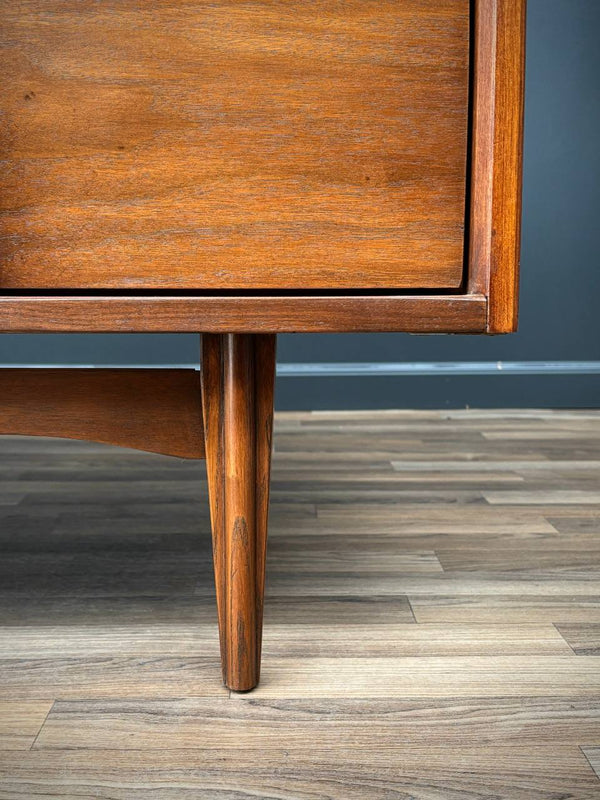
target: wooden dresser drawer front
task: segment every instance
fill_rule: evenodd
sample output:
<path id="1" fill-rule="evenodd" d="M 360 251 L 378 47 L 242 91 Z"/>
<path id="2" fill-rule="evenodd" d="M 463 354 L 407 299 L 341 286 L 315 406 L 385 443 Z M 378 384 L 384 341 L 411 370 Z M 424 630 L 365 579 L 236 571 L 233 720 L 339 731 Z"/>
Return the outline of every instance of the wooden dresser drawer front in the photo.
<path id="1" fill-rule="evenodd" d="M 195 0 L 119 0 L 16 0 L 0 2 L 0 160 L 0 288 L 257 289 L 457 288 L 463 279 L 469 64 L 469 0 L 273 0 L 202 2 Z"/>

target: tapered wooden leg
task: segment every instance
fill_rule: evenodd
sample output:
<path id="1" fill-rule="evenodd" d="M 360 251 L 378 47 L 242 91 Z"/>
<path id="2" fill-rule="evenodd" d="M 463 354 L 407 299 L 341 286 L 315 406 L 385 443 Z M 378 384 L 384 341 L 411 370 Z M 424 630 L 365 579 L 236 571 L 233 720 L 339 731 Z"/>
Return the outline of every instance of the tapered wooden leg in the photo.
<path id="1" fill-rule="evenodd" d="M 275 366 L 275 335 L 204 334 L 202 338 L 202 388 L 206 454 L 213 540 L 213 550 L 223 677 L 226 686 L 236 691 L 247 691 L 258 685 L 260 666 L 270 474 Z"/>

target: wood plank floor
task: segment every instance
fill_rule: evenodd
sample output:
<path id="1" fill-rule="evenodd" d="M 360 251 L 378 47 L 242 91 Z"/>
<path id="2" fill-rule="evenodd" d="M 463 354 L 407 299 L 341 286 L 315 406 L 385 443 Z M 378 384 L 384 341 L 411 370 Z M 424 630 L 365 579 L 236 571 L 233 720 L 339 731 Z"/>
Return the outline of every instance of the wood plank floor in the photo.
<path id="1" fill-rule="evenodd" d="M 32 798 L 168 800 L 265 798 L 315 800 L 580 800 L 600 797 L 600 412 L 396 412 L 285 414 L 277 416 L 262 683 L 253 694 L 231 695 L 221 686 L 204 464 L 77 442 L 3 437 L 0 449 L 0 800 Z"/>

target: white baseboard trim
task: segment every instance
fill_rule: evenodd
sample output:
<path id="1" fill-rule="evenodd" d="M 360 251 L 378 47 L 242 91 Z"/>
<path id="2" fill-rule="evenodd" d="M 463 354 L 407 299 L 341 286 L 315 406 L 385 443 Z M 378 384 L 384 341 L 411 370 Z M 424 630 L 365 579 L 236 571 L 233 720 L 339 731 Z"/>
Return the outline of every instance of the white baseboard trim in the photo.
<path id="1" fill-rule="evenodd" d="M 583 375 L 600 374 L 600 361 L 508 361 L 486 362 L 447 362 L 337 362 L 277 363 L 277 373 L 279 377 L 367 377 L 394 376 L 442 376 L 527 375 Z M 0 364 L 0 369 L 8 368 L 13 369 L 88 369 L 101 368 L 124 369 L 199 369 L 198 365 L 193 363 L 173 364 L 42 364 L 17 363 L 19 364 Z"/>
<path id="2" fill-rule="evenodd" d="M 363 376 L 367 377 L 388 376 L 429 376 L 446 375 L 457 376 L 480 375 L 555 375 L 578 374 L 600 374 L 600 361 L 577 362 L 573 361 L 551 362 L 534 361 L 526 362 L 499 362 L 406 362 L 334 363 L 278 364 L 277 375 L 288 377 Z"/>

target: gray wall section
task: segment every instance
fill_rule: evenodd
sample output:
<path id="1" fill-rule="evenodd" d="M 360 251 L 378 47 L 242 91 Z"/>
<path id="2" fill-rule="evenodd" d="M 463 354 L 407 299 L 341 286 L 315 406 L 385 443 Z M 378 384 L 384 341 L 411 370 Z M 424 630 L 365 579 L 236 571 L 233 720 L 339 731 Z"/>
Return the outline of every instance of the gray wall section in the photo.
<path id="1" fill-rule="evenodd" d="M 517 335 L 499 337 L 378 335 L 297 335 L 280 337 L 278 357 L 283 362 L 380 362 L 600 360 L 600 232 L 598 222 L 600 207 L 600 0 L 529 0 L 528 21 L 523 231 L 520 329 Z M 278 382 L 278 405 L 282 408 L 314 408 L 507 406 L 600 406 L 600 376 L 534 376 L 322 378 L 284 378 Z M 0 336 L 0 363 L 102 364 L 129 363 L 147 364 L 186 363 L 198 361 L 198 337 L 185 335 L 71 336 Z"/>

